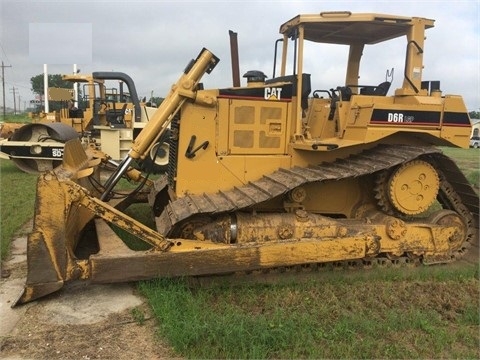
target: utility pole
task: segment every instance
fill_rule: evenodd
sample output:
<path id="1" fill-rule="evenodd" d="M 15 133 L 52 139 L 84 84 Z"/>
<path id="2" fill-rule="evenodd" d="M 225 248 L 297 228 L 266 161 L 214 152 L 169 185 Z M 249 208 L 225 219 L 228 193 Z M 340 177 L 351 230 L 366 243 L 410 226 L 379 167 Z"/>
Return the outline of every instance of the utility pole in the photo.
<path id="1" fill-rule="evenodd" d="M 78 84 L 76 81 L 73 85 L 74 95 L 74 106 L 77 107 L 79 106 L 78 101 Z M 77 64 L 73 64 L 73 74 L 76 75 L 79 71 L 77 68 Z"/>
<path id="2" fill-rule="evenodd" d="M 49 112 L 49 108 L 48 85 L 48 69 L 47 64 L 44 64 L 44 112 L 47 113 Z"/>
<path id="3" fill-rule="evenodd" d="M 6 115 L 5 95 L 5 85 L 4 68 L 9 67 L 13 67 L 10 65 L 4 65 L 4 63 L 2 60 L 2 66 L 1 64 L 2 72 L 2 80 L 3 98 L 3 119 L 5 119 Z"/>
<path id="4" fill-rule="evenodd" d="M 16 97 L 15 90 L 16 90 L 14 86 L 11 90 L 12 90 L 14 103 L 14 115 L 16 115 Z"/>

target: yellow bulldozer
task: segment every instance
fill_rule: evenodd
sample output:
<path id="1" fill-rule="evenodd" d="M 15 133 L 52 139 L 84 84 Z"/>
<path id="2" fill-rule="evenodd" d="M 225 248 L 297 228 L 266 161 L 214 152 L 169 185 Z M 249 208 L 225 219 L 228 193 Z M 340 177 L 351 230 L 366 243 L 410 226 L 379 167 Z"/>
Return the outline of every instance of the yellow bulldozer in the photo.
<path id="1" fill-rule="evenodd" d="M 152 117 L 132 143 L 128 153 L 115 169 L 105 174 L 108 156 L 85 150 L 77 139 L 66 142 L 62 166 L 39 175 L 33 229 L 28 238 L 28 273 L 25 287 L 17 303 L 24 303 L 57 291 L 69 281 L 88 281 L 92 283 L 126 282 L 157 277 L 196 276 L 323 264 L 327 263 L 359 265 L 389 262 L 393 264 L 428 264 L 447 263 L 463 256 L 475 239 L 479 198 L 453 160 L 444 155 L 438 147 L 445 146 L 468 148 L 471 124 L 462 96 L 443 94 L 437 81 L 422 80 L 425 30 L 434 27 L 434 19 L 351 12 L 323 12 L 316 14 L 298 15 L 280 26 L 281 57 L 278 64 L 279 74 L 269 78 L 260 71 L 248 71 L 245 75 L 247 84 L 207 90 L 200 78 L 214 70 L 219 60 L 212 52 L 204 48 L 188 65 Z M 383 46 L 387 40 L 405 38 L 405 63 L 402 86 L 390 91 L 391 80 L 375 85 L 359 83 L 361 57 L 366 46 Z M 312 85 L 323 75 L 306 73 L 306 45 L 337 44 L 349 47 L 345 79 L 330 87 L 315 89 Z M 134 165 L 146 157 L 168 127 L 171 131 L 168 172 L 152 180 Z M 126 214 L 125 209 L 134 202 L 148 203 L 155 221 L 155 229 Z M 122 229 L 146 244 L 147 250 L 133 250 L 114 229 Z M 123 177 L 141 184 L 133 191 L 119 198 L 118 184 Z"/>

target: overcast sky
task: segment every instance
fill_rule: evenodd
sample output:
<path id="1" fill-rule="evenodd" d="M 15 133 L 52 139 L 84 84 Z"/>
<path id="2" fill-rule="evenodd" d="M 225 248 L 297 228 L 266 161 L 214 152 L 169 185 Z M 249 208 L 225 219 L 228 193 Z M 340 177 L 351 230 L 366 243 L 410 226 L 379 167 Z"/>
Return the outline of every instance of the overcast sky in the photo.
<path id="1" fill-rule="evenodd" d="M 83 73 L 114 70 L 127 73 L 134 79 L 139 96 L 164 96 L 190 60 L 198 54 L 202 47 L 208 48 L 222 60 L 213 72 L 201 79 L 206 88 L 229 87 L 232 83 L 228 30 L 238 33 L 241 75 L 250 70 L 260 70 L 271 78 L 275 40 L 279 38 L 279 25 L 298 14 L 345 10 L 356 12 L 373 12 L 406 16 L 416 16 L 435 19 L 435 27 L 427 31 L 425 46 L 423 80 L 440 80 L 443 94 L 458 94 L 463 96 L 469 111 L 480 111 L 480 4 L 479 0 L 457 1 L 297 1 L 293 0 L 285 1 L 186 1 L 138 0 L 92 1 L 0 0 L 0 55 L 5 67 L 5 93 L 7 106 L 13 107 L 13 87 L 19 91 L 21 107 L 34 97 L 31 91 L 30 78 L 43 72 L 43 63 L 48 62 L 49 74 L 72 73 L 74 61 Z M 395 68 L 393 88 L 400 87 L 402 80 L 405 42 L 401 41 L 382 49 L 365 49 L 361 72 L 361 83 L 377 84 L 384 81 L 386 69 Z M 309 58 L 306 71 L 312 73 L 312 89 L 323 89 L 335 87 L 344 83 L 346 52 L 341 48 L 318 51 Z"/>

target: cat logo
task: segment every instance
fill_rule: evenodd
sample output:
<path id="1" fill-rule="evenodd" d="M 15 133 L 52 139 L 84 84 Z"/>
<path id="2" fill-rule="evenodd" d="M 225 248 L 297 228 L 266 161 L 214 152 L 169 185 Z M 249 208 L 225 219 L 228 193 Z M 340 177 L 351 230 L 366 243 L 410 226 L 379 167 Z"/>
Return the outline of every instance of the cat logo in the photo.
<path id="1" fill-rule="evenodd" d="M 266 89 L 265 87 L 264 98 L 267 100 L 279 100 L 281 99 L 281 95 L 282 89 L 281 87 L 276 88 L 274 87 L 271 88 L 267 87 Z"/>

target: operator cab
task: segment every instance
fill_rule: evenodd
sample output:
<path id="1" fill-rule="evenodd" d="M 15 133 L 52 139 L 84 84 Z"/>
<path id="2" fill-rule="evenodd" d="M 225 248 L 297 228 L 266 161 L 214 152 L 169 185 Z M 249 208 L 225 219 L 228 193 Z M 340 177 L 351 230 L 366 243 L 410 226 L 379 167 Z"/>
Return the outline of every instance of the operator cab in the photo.
<path id="1" fill-rule="evenodd" d="M 432 131 L 449 127 L 469 127 L 470 123 L 462 98 L 442 94 L 439 81 L 422 81 L 425 30 L 434 27 L 434 20 L 426 18 L 364 13 L 355 14 L 344 11 L 299 15 L 279 26 L 283 37 L 276 42 L 274 63 L 272 79 L 265 80 L 267 84 L 286 81 L 290 82 L 294 89 L 292 111 L 291 115 L 294 141 L 293 148 L 299 150 L 328 150 L 373 142 L 387 137 L 402 142 L 400 138 L 407 128 L 423 131 L 425 141 L 440 146 L 446 141 L 451 141 L 446 130 L 440 138 L 432 135 Z M 391 66 L 385 73 L 378 76 L 367 75 L 368 81 L 360 80 L 360 63 L 376 70 L 383 54 L 396 53 L 387 60 L 404 67 L 401 86 L 391 91 L 395 69 Z M 334 78 L 330 59 L 335 58 L 335 68 L 343 52 L 347 59 L 343 81 Z M 363 58 L 366 46 L 381 44 L 383 52 L 375 52 L 376 56 Z M 328 87 L 313 87 L 310 82 L 319 80 L 331 83 Z M 461 147 L 465 141 L 463 132 L 453 141 Z M 457 109 L 452 112 L 445 111 L 446 107 Z M 281 54 L 277 65 L 277 53 Z M 324 67 L 324 59 L 330 62 Z M 276 49 L 280 43 L 282 49 Z"/>

